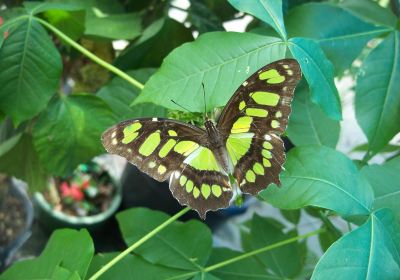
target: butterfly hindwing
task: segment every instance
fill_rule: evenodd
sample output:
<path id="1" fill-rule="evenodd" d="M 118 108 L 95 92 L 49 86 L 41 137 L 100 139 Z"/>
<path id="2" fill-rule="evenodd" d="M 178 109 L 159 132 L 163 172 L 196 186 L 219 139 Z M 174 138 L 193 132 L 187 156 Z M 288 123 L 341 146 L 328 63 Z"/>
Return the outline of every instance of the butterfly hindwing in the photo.
<path id="1" fill-rule="evenodd" d="M 256 195 L 260 191 L 267 187 L 271 183 L 279 184 L 279 174 L 285 159 L 283 143 L 279 136 L 286 128 L 291 110 L 291 103 L 295 87 L 301 78 L 301 71 L 297 62 L 292 59 L 283 59 L 270 64 L 262 68 L 255 73 L 242 84 L 231 98 L 221 114 L 217 127 L 226 138 L 227 149 L 234 165 L 234 176 L 237 180 L 242 191 Z"/>
<path id="2" fill-rule="evenodd" d="M 181 204 L 185 204 L 198 211 L 204 219 L 206 211 L 227 207 L 232 194 L 229 187 L 227 175 L 222 172 L 212 152 L 208 147 L 208 140 L 205 131 L 195 126 L 167 119 L 145 118 L 143 119 L 135 119 L 122 122 L 108 129 L 102 136 L 103 145 L 109 153 L 117 154 L 124 157 L 131 163 L 135 165 L 142 171 L 148 174 L 156 180 L 163 181 L 170 179 L 170 188 L 174 196 Z"/>

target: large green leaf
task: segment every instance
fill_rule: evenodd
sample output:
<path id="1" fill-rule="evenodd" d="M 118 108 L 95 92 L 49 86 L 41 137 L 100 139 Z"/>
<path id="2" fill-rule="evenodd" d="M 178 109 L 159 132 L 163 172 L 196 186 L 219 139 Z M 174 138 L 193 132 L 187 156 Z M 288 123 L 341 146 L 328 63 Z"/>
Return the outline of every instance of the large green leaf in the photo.
<path id="1" fill-rule="evenodd" d="M 210 231 L 205 225 L 198 221 L 193 220 L 185 223 L 175 222 L 163 230 L 137 249 L 135 253 L 140 255 L 149 262 L 159 265 L 188 270 L 196 271 L 206 264 L 210 254 L 212 241 Z M 151 231 L 170 217 L 161 212 L 151 210 L 144 208 L 136 208 L 134 209 L 125 211 L 118 214 L 117 217 L 124 240 L 128 246 L 132 244 Z"/>
<path id="2" fill-rule="evenodd" d="M 184 274 L 186 271 L 176 269 L 164 266 L 155 265 L 143 259 L 142 257 L 133 255 L 127 255 L 103 274 L 99 279 L 104 280 L 132 280 L 137 279 L 144 280 L 167 279 L 171 277 Z M 88 276 L 91 276 L 119 254 L 117 253 L 103 253 L 95 256 L 92 261 L 88 272 Z"/>
<path id="3" fill-rule="evenodd" d="M 103 87 L 97 92 L 97 96 L 104 100 L 109 105 L 116 115 L 118 120 L 123 120 L 140 117 L 163 117 L 166 115 L 165 108 L 150 103 L 146 104 L 142 104 L 134 106 L 129 106 L 139 94 L 140 90 L 132 86 L 131 84 L 119 77 L 115 77 L 113 80 Z M 126 72 L 140 82 L 145 83 L 148 79 L 157 69 L 152 68 L 144 68 L 142 69 Z"/>
<path id="4" fill-rule="evenodd" d="M 318 263 L 311 279 L 324 279 L 328 280 L 339 279 L 347 280 L 358 279 L 398 279 L 400 272 L 400 226 L 395 220 L 392 214 L 387 208 L 373 213 L 365 224 L 344 236 L 332 245 Z"/>
<path id="5" fill-rule="evenodd" d="M 93 9 L 88 9 L 86 14 L 85 27 L 85 35 L 92 35 L 112 39 L 133 39 L 137 37 L 141 34 L 141 14 L 139 13 L 106 14 L 96 7 L 91 8 Z"/>
<path id="6" fill-rule="evenodd" d="M 294 278 L 302 269 L 306 254 L 305 247 L 298 243 L 291 243 L 284 246 L 257 255 L 255 258 L 269 270 L 273 271 L 275 275 L 282 279 Z M 254 215 L 251 223 L 250 244 L 250 248 L 246 248 L 246 251 L 254 250 L 294 237 L 296 232 L 284 233 L 282 224 L 274 220 L 256 215 Z"/>
<path id="7" fill-rule="evenodd" d="M 207 7 L 206 3 L 202 0 L 191 0 L 191 4 L 188 13 L 188 17 L 187 19 L 200 34 L 207 32 L 216 31 L 223 31 L 224 29 L 221 20 L 216 16 L 214 12 Z"/>
<path id="8" fill-rule="evenodd" d="M 282 5 L 282 0 L 255 0 L 251 1 L 233 0 L 228 1 L 237 9 L 242 12 L 248 13 L 258 18 L 273 27 L 278 34 L 285 40 L 287 36 L 283 20 Z"/>
<path id="9" fill-rule="evenodd" d="M 110 109 L 103 100 L 93 95 L 79 94 L 80 95 L 64 96 L 53 100 L 47 109 L 40 116 L 33 130 L 34 142 L 37 151 L 41 161 L 46 167 L 50 171 L 58 175 L 64 175 L 70 173 L 79 164 L 89 160 L 103 151 L 100 139 L 104 130 L 116 122 L 114 115 Z"/>
<path id="10" fill-rule="evenodd" d="M 170 18 L 162 18 L 157 20 L 148 26 L 143 32 L 141 36 L 124 50 L 115 60 L 115 65 L 119 68 L 125 70 L 149 67 L 159 67 L 166 55 L 172 51 L 175 48 L 186 42 L 194 40 L 190 30 L 180 23 Z"/>
<path id="11" fill-rule="evenodd" d="M 338 3 L 342 7 L 363 20 L 375 24 L 383 25 L 391 27 L 395 27 L 397 19 L 395 15 L 391 12 L 389 8 L 384 8 L 377 2 L 369 0 L 346 0 Z"/>
<path id="12" fill-rule="evenodd" d="M 320 106 L 327 116 L 335 120 L 341 120 L 341 107 L 338 92 L 334 83 L 334 74 L 333 67 L 329 60 L 325 56 L 319 45 L 315 41 L 303 38 L 293 38 L 289 40 L 289 48 L 292 54 L 298 61 L 301 66 L 302 71 L 310 87 L 312 101 Z"/>
<path id="13" fill-rule="evenodd" d="M 334 148 L 338 142 L 340 130 L 340 125 L 338 121 L 328 118 L 321 110 L 318 106 L 311 102 L 311 97 L 308 89 L 306 83 L 302 83 L 297 86 L 292 105 L 292 111 L 287 129 L 287 133 L 290 139 L 296 146 L 305 145 L 325 145 Z"/>
<path id="14" fill-rule="evenodd" d="M 25 181 L 26 181 L 29 187 L 29 192 L 42 191 L 47 185 L 48 175 L 39 161 L 37 153 L 33 145 L 32 136 L 28 134 L 19 134 L 9 139 L 0 145 L 0 171 L 16 177 Z"/>
<path id="15" fill-rule="evenodd" d="M 9 36 L 5 39 L 0 50 L 0 110 L 10 116 L 13 120 L 17 124 L 34 116 L 45 108 L 52 95 L 54 94 L 58 86 L 62 66 L 60 56 L 52 41 L 42 26 L 33 18 L 25 16 L 21 16 L 1 26 L 0 33 L 2 38 L 5 31 L 9 31 Z"/>
<path id="16" fill-rule="evenodd" d="M 53 278 L 54 275 L 74 274 L 74 272 L 83 279 L 85 277 L 94 253 L 94 248 L 92 240 L 89 234 L 85 229 L 78 231 L 70 229 L 64 229 L 62 230 L 58 230 L 53 233 L 41 255 L 37 258 L 32 260 L 25 260 L 17 263 L 12 266 L 4 273 L 0 276 L 0 280 L 7 280 L 24 279 L 28 280 L 47 279 L 61 279 L 59 278 Z M 60 278 L 63 279 L 80 279 L 75 276 L 72 278 Z"/>
<path id="17" fill-rule="evenodd" d="M 370 183 L 374 191 L 375 197 L 374 205 L 374 209 L 386 208 L 390 208 L 396 216 L 397 220 L 400 221 L 400 206 L 399 202 L 400 198 L 400 156 L 387 162 L 382 165 L 375 164 L 370 166 L 365 166 L 361 171 Z"/>
<path id="18" fill-rule="evenodd" d="M 342 75 L 344 71 L 350 67 L 352 63 L 360 53 L 368 41 L 389 30 L 387 27 L 376 27 L 363 21 L 340 7 L 329 3 L 308 3 L 299 6 L 291 10 L 286 19 L 286 26 L 290 37 L 306 37 L 316 39 L 327 57 L 332 63 L 335 69 L 336 75 Z M 328 22 L 332 22 L 332 24 L 325 24 Z"/>
<path id="19" fill-rule="evenodd" d="M 361 175 L 353 162 L 343 154 L 330 148 L 322 146 L 306 146 L 293 148 L 288 154 L 285 169 L 281 175 L 282 186 L 279 188 L 273 185 L 260 193 L 261 197 L 268 202 L 277 207 L 287 209 L 294 209 L 306 206 L 316 206 L 329 209 L 337 212 L 343 215 L 368 215 L 371 210 L 373 201 L 373 192 L 367 180 Z"/>
<path id="20" fill-rule="evenodd" d="M 240 280 L 249 279 L 277 279 L 277 277 L 268 273 L 264 265 L 255 258 L 251 257 L 252 258 L 246 258 L 242 260 L 229 265 L 224 266 L 218 269 L 214 270 L 210 272 L 219 279 Z M 210 266 L 241 255 L 244 253 L 225 248 L 214 248 L 211 255 L 207 266 Z"/>
<path id="21" fill-rule="evenodd" d="M 392 32 L 392 33 L 381 42 L 376 48 L 372 50 L 363 63 L 357 78 L 356 91 L 356 117 L 362 129 L 368 138 L 370 153 L 375 154 L 383 148 L 400 129 L 400 109 L 400 96 L 399 92 L 400 84 L 400 31 Z"/>
<path id="22" fill-rule="evenodd" d="M 213 32 L 200 35 L 195 42 L 185 44 L 171 52 L 164 61 L 158 72 L 152 76 L 146 84 L 142 94 L 136 99 L 134 103 L 151 102 L 171 109 L 182 110 L 170 101 L 172 99 L 193 112 L 204 112 L 203 92 L 201 84 L 203 82 L 205 86 L 206 101 L 208 109 L 225 105 L 228 100 L 240 84 L 253 73 L 264 65 L 284 57 L 286 46 L 280 39 L 247 33 L 219 32 Z"/>

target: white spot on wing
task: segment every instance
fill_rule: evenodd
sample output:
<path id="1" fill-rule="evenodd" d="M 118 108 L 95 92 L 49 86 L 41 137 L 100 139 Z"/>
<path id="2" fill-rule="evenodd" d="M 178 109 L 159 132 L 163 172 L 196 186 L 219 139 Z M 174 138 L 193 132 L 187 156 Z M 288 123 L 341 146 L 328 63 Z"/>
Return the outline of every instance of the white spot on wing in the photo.
<path id="1" fill-rule="evenodd" d="M 111 138 L 115 138 L 116 136 L 116 131 L 114 131 L 111 136 Z"/>
<path id="2" fill-rule="evenodd" d="M 242 84 L 243 86 L 247 86 L 248 84 L 247 80 L 246 82 L 245 80 Z"/>
<path id="3" fill-rule="evenodd" d="M 118 143 L 119 142 L 115 139 L 112 140 L 112 145 L 117 145 Z"/>
<path id="4" fill-rule="evenodd" d="M 270 135 L 266 134 L 267 135 L 264 135 L 265 140 L 269 141 L 270 140 L 272 139 Z"/>

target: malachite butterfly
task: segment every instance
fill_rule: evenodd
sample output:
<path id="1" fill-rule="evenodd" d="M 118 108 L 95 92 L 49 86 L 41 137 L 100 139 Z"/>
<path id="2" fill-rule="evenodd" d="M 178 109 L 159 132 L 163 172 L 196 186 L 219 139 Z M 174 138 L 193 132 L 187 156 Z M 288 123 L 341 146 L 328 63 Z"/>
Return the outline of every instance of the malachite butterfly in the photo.
<path id="1" fill-rule="evenodd" d="M 286 128 L 291 110 L 291 103 L 295 87 L 301 78 L 301 71 L 298 63 L 292 59 L 283 59 L 272 63 L 260 69 L 248 78 L 236 91 L 223 110 L 217 123 L 209 119 L 205 120 L 204 129 L 185 123 L 170 119 L 152 118 L 143 118 L 124 121 L 108 129 L 102 136 L 103 145 L 109 153 L 118 154 L 158 181 L 169 180 L 169 187 L 174 197 L 183 205 L 187 205 L 198 212 L 204 219 L 207 211 L 228 207 L 233 201 L 240 201 L 242 193 L 256 195 L 271 183 L 280 184 L 279 176 L 285 159 L 284 147 L 280 136 Z"/>

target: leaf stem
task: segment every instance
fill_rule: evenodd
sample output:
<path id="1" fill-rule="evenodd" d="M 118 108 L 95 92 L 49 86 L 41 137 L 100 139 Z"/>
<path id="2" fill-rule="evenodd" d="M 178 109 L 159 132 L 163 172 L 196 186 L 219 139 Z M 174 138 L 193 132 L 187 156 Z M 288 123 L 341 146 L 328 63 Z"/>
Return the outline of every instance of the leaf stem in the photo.
<path id="1" fill-rule="evenodd" d="M 122 71 L 109 63 L 105 61 L 86 49 L 51 24 L 40 18 L 34 17 L 35 21 L 36 20 L 53 32 L 59 37 L 71 46 L 96 63 L 125 80 L 140 90 L 144 88 L 144 85 L 138 81 Z"/>
<path id="2" fill-rule="evenodd" d="M 309 232 L 309 233 L 290 238 L 258 249 L 248 252 L 238 256 L 207 267 L 200 271 L 191 272 L 174 277 L 168 278 L 168 280 L 185 278 L 196 275 L 197 273 L 202 272 L 202 273 L 209 272 L 216 269 L 229 265 L 236 262 L 253 256 L 264 252 L 269 251 L 274 249 L 297 241 L 303 239 L 313 236 L 325 231 L 325 228 L 322 228 L 315 231 Z"/>
<path id="3" fill-rule="evenodd" d="M 88 280 L 93 280 L 97 279 L 114 265 L 135 249 L 144 243 L 170 224 L 189 211 L 191 209 L 188 207 L 186 207 L 176 214 L 155 228 L 150 232 L 137 241 L 118 255 L 105 265 L 92 276 Z"/>

